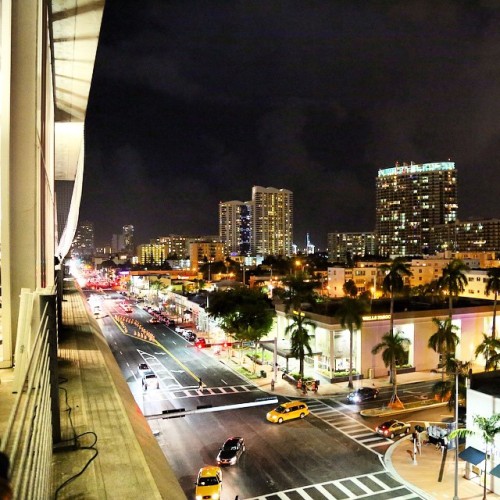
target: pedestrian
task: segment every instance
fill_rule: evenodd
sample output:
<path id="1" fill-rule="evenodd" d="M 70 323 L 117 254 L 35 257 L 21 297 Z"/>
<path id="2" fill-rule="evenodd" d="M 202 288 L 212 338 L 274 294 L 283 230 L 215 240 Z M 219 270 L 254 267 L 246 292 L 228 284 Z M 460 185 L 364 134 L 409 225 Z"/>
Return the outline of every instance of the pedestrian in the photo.
<path id="1" fill-rule="evenodd" d="M 301 390 L 302 388 L 303 383 L 302 378 L 299 378 L 297 382 L 297 389 Z"/>
<path id="2" fill-rule="evenodd" d="M 272 379 L 271 380 L 271 391 L 274 391 L 275 387 L 275 382 L 274 378 Z"/>
<path id="3" fill-rule="evenodd" d="M 199 378 L 198 385 L 198 390 L 201 390 L 203 386 L 202 380 L 203 379 Z"/>
<path id="4" fill-rule="evenodd" d="M 315 394 L 317 391 L 316 380 L 315 382 L 314 380 L 311 384 L 311 389 Z"/>

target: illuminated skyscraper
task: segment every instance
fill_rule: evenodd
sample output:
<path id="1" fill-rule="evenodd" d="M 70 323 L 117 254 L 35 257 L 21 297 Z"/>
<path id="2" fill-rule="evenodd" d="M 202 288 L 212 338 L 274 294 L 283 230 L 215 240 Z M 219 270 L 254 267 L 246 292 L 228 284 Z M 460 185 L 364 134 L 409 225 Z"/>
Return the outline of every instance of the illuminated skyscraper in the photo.
<path id="1" fill-rule="evenodd" d="M 292 255 L 293 229 L 293 194 L 290 190 L 268 187 L 254 186 L 252 189 L 252 240 L 251 251 L 252 255 L 277 255 L 288 256 Z"/>
<path id="2" fill-rule="evenodd" d="M 219 203 L 219 233 L 221 240 L 224 244 L 227 253 L 245 256 L 250 255 L 251 231 L 251 202 L 231 201 Z"/>
<path id="3" fill-rule="evenodd" d="M 134 226 L 132 225 L 124 225 L 122 231 L 124 244 L 124 248 L 129 256 L 134 255 Z"/>
<path id="4" fill-rule="evenodd" d="M 438 162 L 423 164 L 396 164 L 395 167 L 379 170 L 376 182 L 376 228 L 380 254 L 392 256 L 404 256 L 428 254 L 434 251 L 430 244 L 430 230 L 437 225 L 453 223 L 457 217 L 457 174 L 454 162 Z"/>
<path id="5" fill-rule="evenodd" d="M 77 256 L 84 257 L 88 257 L 93 255 L 95 250 L 94 237 L 94 226 L 92 222 L 88 221 L 84 221 L 79 224 L 76 232 L 72 247 L 72 255 Z"/>

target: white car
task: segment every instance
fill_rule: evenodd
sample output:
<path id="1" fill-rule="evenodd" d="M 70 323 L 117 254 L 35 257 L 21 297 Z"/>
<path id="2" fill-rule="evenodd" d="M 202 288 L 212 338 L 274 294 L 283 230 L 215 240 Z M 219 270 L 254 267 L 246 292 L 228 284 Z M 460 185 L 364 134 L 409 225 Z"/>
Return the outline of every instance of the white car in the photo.
<path id="1" fill-rule="evenodd" d="M 175 332 L 178 333 L 182 334 L 185 330 L 183 327 L 177 326 L 175 328 Z"/>
<path id="2" fill-rule="evenodd" d="M 146 374 L 145 374 L 142 379 L 142 385 L 143 391 L 146 391 L 154 389 L 159 389 L 159 380 L 157 376 L 153 373 L 151 372 Z"/>

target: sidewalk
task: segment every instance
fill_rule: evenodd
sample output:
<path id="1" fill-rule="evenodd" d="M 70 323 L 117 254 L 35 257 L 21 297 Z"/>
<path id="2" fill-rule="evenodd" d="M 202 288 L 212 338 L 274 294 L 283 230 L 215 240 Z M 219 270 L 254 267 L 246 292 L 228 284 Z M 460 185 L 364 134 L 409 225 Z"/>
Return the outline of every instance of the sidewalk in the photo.
<path id="1" fill-rule="evenodd" d="M 413 445 L 409 436 L 395 442 L 386 453 L 383 460 L 386 470 L 394 476 L 400 482 L 405 484 L 425 499 L 432 500 L 450 500 L 454 498 L 455 484 L 455 450 L 449 450 L 443 465 L 443 453 L 432 445 L 423 446 L 421 452 L 414 461 L 412 457 Z M 274 375 L 271 365 L 257 365 L 256 373 L 264 369 L 268 375 L 264 378 L 251 379 L 251 382 L 263 390 L 275 395 L 291 398 L 318 398 L 336 396 L 348 393 L 347 382 L 333 384 L 321 382 L 318 393 L 308 392 L 305 396 L 291 384 L 281 378 L 281 371 L 275 381 L 274 391 L 271 391 L 271 382 Z M 470 480 L 464 478 L 466 463 L 459 458 L 458 467 L 458 477 L 457 481 L 459 498 L 470 500 L 483 498 L 483 487 L 478 483 L 478 479 Z M 398 375 L 398 384 L 406 384 L 414 382 L 436 380 L 440 379 L 441 375 L 427 371 Z M 391 386 L 387 376 L 379 379 L 353 380 L 354 388 L 366 386 L 385 387 Z M 232 368 L 238 366 L 235 360 L 227 358 L 221 354 L 220 361 Z M 487 499 L 500 498 L 500 495 L 487 491 Z M 443 468 L 442 480 L 439 481 L 440 469 Z M 250 361 L 245 367 L 252 369 Z"/>

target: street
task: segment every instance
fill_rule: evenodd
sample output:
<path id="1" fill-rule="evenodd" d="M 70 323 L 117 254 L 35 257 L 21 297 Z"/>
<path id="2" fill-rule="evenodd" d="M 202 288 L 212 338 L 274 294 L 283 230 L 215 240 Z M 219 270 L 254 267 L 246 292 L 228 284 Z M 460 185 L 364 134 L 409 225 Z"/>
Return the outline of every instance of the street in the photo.
<path id="1" fill-rule="evenodd" d="M 396 482 L 384 471 L 380 459 L 393 441 L 375 434 L 374 429 L 383 419 L 366 419 L 359 415 L 360 408 L 375 407 L 388 402 L 391 394 L 389 389 L 382 390 L 377 400 L 361 405 L 346 404 L 345 396 L 306 398 L 311 414 L 305 418 L 287 422 L 280 425 L 267 422 L 265 414 L 277 404 L 269 402 L 270 395 L 242 378 L 219 359 L 194 346 L 165 325 L 148 323 L 150 315 L 140 308 L 134 306 L 124 333 L 112 316 L 124 314 L 118 304 L 124 299 L 102 300 L 98 320 L 105 336 L 140 408 L 149 420 L 151 428 L 187 496 L 192 498 L 197 471 L 203 466 L 214 465 L 220 446 L 229 436 L 243 436 L 247 450 L 236 465 L 223 468 L 223 498 L 271 498 L 275 492 L 306 492 L 311 498 L 327 498 L 336 491 L 348 496 L 369 495 L 373 498 L 420 498 L 405 487 Z M 406 415 L 404 420 L 413 424 L 428 421 L 440 421 L 450 414 L 445 407 Z M 137 366 L 145 361 L 159 379 L 160 389 L 143 391 Z M 399 396 L 404 401 L 417 400 L 429 392 L 430 383 L 400 387 Z M 153 335 L 142 339 L 133 332 L 142 326 Z M 200 391 L 198 384 L 200 377 L 204 385 Z"/>

